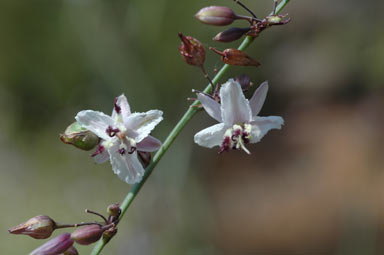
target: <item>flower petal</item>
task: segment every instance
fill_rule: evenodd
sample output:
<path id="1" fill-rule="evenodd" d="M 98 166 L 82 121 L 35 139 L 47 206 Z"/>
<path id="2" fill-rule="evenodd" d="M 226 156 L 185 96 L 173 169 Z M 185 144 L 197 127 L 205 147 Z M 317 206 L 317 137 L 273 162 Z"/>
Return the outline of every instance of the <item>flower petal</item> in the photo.
<path id="1" fill-rule="evenodd" d="M 220 88 L 221 108 L 222 120 L 227 126 L 231 126 L 236 123 L 242 123 L 251 121 L 252 115 L 251 109 L 248 101 L 245 97 L 242 91 L 240 84 L 231 79 Z"/>
<path id="2" fill-rule="evenodd" d="M 85 110 L 80 112 L 79 112 L 75 118 L 80 125 L 84 128 L 90 131 L 91 131 L 101 138 L 106 140 L 110 139 L 110 138 L 106 132 L 106 130 L 109 126 L 113 126 L 113 121 L 111 117 L 101 112 L 89 110 Z"/>
<path id="3" fill-rule="evenodd" d="M 127 99 L 124 94 L 121 94 L 117 99 L 115 103 L 116 106 L 115 106 L 112 112 L 112 117 L 115 121 L 118 115 L 118 114 L 116 111 L 116 107 L 117 105 L 118 106 L 121 112 L 120 113 L 123 118 L 124 119 L 128 117 L 131 113 L 130 107 L 128 103 Z"/>
<path id="4" fill-rule="evenodd" d="M 269 130 L 274 129 L 281 129 L 281 127 L 284 123 L 284 119 L 278 116 L 270 116 L 268 117 L 256 117 L 256 119 L 251 122 L 252 128 L 250 142 L 253 143 L 259 142 L 261 139 Z"/>
<path id="5" fill-rule="evenodd" d="M 162 143 L 157 139 L 152 136 L 149 135 L 136 145 L 138 151 L 151 152 L 155 151 L 159 149 Z"/>
<path id="6" fill-rule="evenodd" d="M 162 111 L 156 110 L 151 110 L 145 113 L 134 113 L 130 115 L 129 115 L 127 119 L 125 119 L 125 124 L 127 128 L 137 133 L 136 137 L 134 138 L 137 143 L 138 143 L 148 136 L 155 126 L 163 119 L 162 115 Z"/>
<path id="7" fill-rule="evenodd" d="M 93 158 L 96 163 L 100 164 L 104 163 L 110 159 L 110 156 L 107 150 L 103 150 L 101 153 L 97 154 L 94 156 L 93 157 Z"/>
<path id="8" fill-rule="evenodd" d="M 268 91 L 268 81 L 265 81 L 257 88 L 249 102 L 251 108 L 252 114 L 254 120 L 259 113 L 262 108 L 263 105 Z"/>
<path id="9" fill-rule="evenodd" d="M 115 174 L 117 174 L 121 180 L 125 181 L 126 183 L 131 184 L 139 182 L 144 174 L 144 169 L 138 159 L 136 151 L 131 154 L 126 153 L 122 156 L 118 151 L 119 147 L 116 145 L 107 150 L 109 151 L 112 168 Z"/>
<path id="10" fill-rule="evenodd" d="M 195 133 L 194 139 L 195 143 L 196 143 L 201 146 L 211 148 L 215 146 L 220 146 L 223 140 L 224 134 L 226 130 L 224 123 L 221 123 L 217 124 L 202 130 L 196 134 Z"/>
<path id="11" fill-rule="evenodd" d="M 220 122 L 222 122 L 221 111 L 220 104 L 216 101 L 208 96 L 201 93 L 198 93 L 197 98 L 198 96 L 198 99 L 201 103 L 207 113 L 213 118 Z"/>

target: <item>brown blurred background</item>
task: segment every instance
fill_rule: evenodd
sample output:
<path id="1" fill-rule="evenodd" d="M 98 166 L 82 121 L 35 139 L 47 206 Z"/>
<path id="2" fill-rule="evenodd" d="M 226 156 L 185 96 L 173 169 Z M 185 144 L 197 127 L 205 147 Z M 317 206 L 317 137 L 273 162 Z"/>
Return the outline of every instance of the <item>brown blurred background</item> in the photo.
<path id="1" fill-rule="evenodd" d="M 383 1 L 360 0 L 318 1 L 292 0 L 283 12 L 293 18 L 290 24 L 265 31 L 246 51 L 263 64 L 258 69 L 233 67 L 223 81 L 238 74 L 247 73 L 256 84 L 269 79 L 270 91 L 261 115 L 280 115 L 286 123 L 282 130 L 270 132 L 260 143 L 249 146 L 252 157 L 238 151 L 219 155 L 217 149 L 209 150 L 193 144 L 193 134 L 215 122 L 205 114 L 199 113 L 182 133 L 160 163 L 119 226 L 119 232 L 102 254 L 156 255 L 160 254 L 212 255 L 297 254 L 356 254 L 375 255 L 384 253 L 384 71 Z M 152 134 L 163 140 L 187 108 L 192 88 L 201 89 L 207 84 L 199 70 L 183 63 L 177 50 L 178 42 L 177 31 L 194 36 L 206 45 L 223 49 L 237 46 L 239 42 L 228 44 L 215 43 L 210 39 L 225 28 L 205 26 L 192 17 L 201 8 L 208 5 L 228 5 L 241 14 L 247 14 L 230 0 L 213 1 L 139 0 L 103 0 L 23 1 L 1 0 L 0 5 L 0 144 L 1 254 L 26 254 L 44 242 L 24 236 L 12 236 L 7 233 L 8 228 L 36 215 L 46 214 L 61 222 L 78 222 L 97 219 L 84 213 L 85 208 L 103 212 L 108 204 L 121 201 L 130 188 L 113 174 L 110 164 L 95 165 L 87 153 L 61 143 L 57 136 L 72 122 L 77 111 L 89 109 L 111 112 L 113 98 L 124 92 L 134 111 L 163 109 L 165 119 Z M 272 0 L 243 0 L 260 17 L 271 12 Z M 216 55 L 208 53 L 207 69 L 211 71 L 222 65 Z M 78 247 L 81 254 L 89 254 L 92 247 Z M 234 25 L 246 25 L 240 21 Z"/>

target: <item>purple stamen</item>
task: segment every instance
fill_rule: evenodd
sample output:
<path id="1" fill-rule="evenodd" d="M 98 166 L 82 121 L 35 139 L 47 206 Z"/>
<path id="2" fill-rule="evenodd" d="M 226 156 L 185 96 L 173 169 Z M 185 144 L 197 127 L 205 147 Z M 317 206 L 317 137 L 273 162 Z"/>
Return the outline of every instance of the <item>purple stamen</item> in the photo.
<path id="1" fill-rule="evenodd" d="M 228 151 L 230 147 L 231 139 L 231 138 L 227 136 L 228 137 L 225 137 L 220 148 L 219 154 L 223 153 L 224 151 Z"/>
<path id="2" fill-rule="evenodd" d="M 105 150 L 104 146 L 100 145 L 99 144 L 96 150 L 91 156 L 92 157 L 94 157 L 104 152 Z"/>
<path id="3" fill-rule="evenodd" d="M 133 147 L 133 145 L 130 149 L 130 151 L 128 151 L 128 154 L 132 154 L 136 151 L 136 147 Z"/>
<path id="4" fill-rule="evenodd" d="M 110 137 L 114 137 L 116 134 L 117 133 L 121 131 L 117 128 L 115 129 L 114 129 L 110 126 L 108 126 L 107 130 L 106 128 L 106 132 Z"/>
<path id="5" fill-rule="evenodd" d="M 114 108 L 117 114 L 120 114 L 121 112 L 121 107 L 117 104 L 118 98 L 117 96 L 114 100 Z"/>
<path id="6" fill-rule="evenodd" d="M 126 153 L 126 149 L 124 148 L 119 149 L 118 151 L 122 156 Z"/>

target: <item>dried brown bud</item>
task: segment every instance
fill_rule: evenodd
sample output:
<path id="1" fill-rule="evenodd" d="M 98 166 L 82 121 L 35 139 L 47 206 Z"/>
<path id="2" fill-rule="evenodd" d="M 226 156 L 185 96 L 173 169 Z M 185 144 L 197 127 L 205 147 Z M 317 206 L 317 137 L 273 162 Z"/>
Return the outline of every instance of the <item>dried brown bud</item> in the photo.
<path id="1" fill-rule="evenodd" d="M 112 216 L 116 217 L 120 215 L 121 211 L 121 210 L 118 203 L 114 203 L 116 204 L 112 204 L 108 206 L 107 211 L 110 216 Z"/>
<path id="2" fill-rule="evenodd" d="M 180 46 L 179 45 L 179 50 L 186 63 L 196 66 L 201 66 L 204 64 L 205 60 L 205 55 L 206 55 L 204 46 L 196 39 L 190 36 L 185 36 L 181 33 L 178 34 L 182 42 Z"/>
<path id="3" fill-rule="evenodd" d="M 240 84 L 243 91 L 248 91 L 249 87 L 253 85 L 253 83 L 251 81 L 249 76 L 244 74 L 243 74 L 241 75 L 240 75 L 236 77 L 235 76 L 235 81 L 236 81 Z"/>
<path id="4" fill-rule="evenodd" d="M 70 247 L 70 248 L 63 253 L 61 254 L 64 255 L 78 255 L 78 253 L 77 249 L 73 246 Z"/>
<path id="5" fill-rule="evenodd" d="M 50 237 L 56 226 L 56 223 L 49 217 L 44 215 L 40 215 L 32 218 L 25 222 L 14 227 L 9 229 L 9 233 L 14 234 L 21 234 L 28 235 L 36 239 L 45 239 L 49 237 Z"/>
<path id="6" fill-rule="evenodd" d="M 64 133 L 60 135 L 60 139 L 65 143 L 67 144 L 71 144 L 80 149 L 88 151 L 94 148 L 99 144 L 100 140 L 98 136 L 92 132 L 82 128 L 76 121 L 69 126 L 67 128 Z"/>
<path id="7" fill-rule="evenodd" d="M 71 234 L 71 238 L 77 243 L 83 245 L 88 245 L 97 241 L 100 239 L 104 231 L 104 230 L 100 225 L 96 224 L 91 224 L 93 225 L 88 225 L 80 227 Z"/>
<path id="8" fill-rule="evenodd" d="M 249 28 L 231 28 L 227 30 L 222 32 L 221 32 L 214 37 L 213 40 L 221 42 L 231 42 L 239 39 L 251 29 Z"/>
<path id="9" fill-rule="evenodd" d="M 198 12 L 195 16 L 197 19 L 203 23 L 211 25 L 222 26 L 228 25 L 232 23 L 237 17 L 235 13 L 229 8 L 224 6 L 210 6 L 202 9 L 198 11 Z"/>
<path id="10" fill-rule="evenodd" d="M 235 49 L 227 49 L 222 52 L 219 51 L 211 47 L 210 50 L 222 56 L 222 61 L 227 64 L 231 65 L 244 66 L 259 66 L 260 64 L 257 60 L 253 59 L 246 54 L 242 51 Z"/>
<path id="11" fill-rule="evenodd" d="M 30 255 L 51 255 L 60 254 L 65 252 L 73 245 L 73 241 L 71 238 L 71 234 L 69 233 L 64 233 L 52 239 L 45 243 L 41 246 L 30 253 Z"/>

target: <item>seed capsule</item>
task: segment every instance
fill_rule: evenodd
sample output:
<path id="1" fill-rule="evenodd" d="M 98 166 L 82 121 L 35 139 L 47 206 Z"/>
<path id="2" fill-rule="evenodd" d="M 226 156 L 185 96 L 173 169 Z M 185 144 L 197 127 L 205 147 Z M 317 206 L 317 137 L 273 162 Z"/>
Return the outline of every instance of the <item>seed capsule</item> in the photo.
<path id="1" fill-rule="evenodd" d="M 219 51 L 211 47 L 210 50 L 222 56 L 222 61 L 227 64 L 231 65 L 242 66 L 259 66 L 260 64 L 257 60 L 253 59 L 246 54 L 242 51 L 235 49 L 227 49 L 222 52 Z"/>
<path id="2" fill-rule="evenodd" d="M 182 42 L 179 48 L 180 53 L 185 61 L 187 63 L 191 65 L 197 66 L 201 66 L 204 64 L 205 60 L 205 55 L 206 55 L 204 46 L 196 39 L 190 36 L 185 36 L 181 33 L 178 34 Z"/>
<path id="3" fill-rule="evenodd" d="M 235 13 L 229 8 L 224 6 L 211 6 L 201 9 L 195 16 L 196 18 L 203 23 L 211 25 L 222 26 L 228 25 L 232 23 L 237 17 Z"/>

